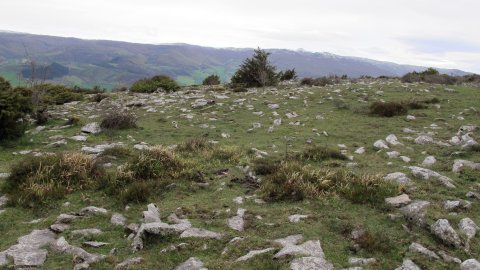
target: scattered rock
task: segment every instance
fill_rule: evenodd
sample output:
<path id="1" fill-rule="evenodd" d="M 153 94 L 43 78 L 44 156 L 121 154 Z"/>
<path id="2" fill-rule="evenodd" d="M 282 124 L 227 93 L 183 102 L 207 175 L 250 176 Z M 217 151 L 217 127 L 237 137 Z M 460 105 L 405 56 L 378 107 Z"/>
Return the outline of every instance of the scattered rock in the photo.
<path id="1" fill-rule="evenodd" d="M 96 134 L 100 133 L 102 130 L 98 122 L 94 122 L 86 125 L 81 128 L 81 131 L 85 133 Z"/>
<path id="2" fill-rule="evenodd" d="M 118 213 L 114 213 L 111 218 L 110 221 L 113 225 L 122 226 L 122 227 L 126 225 L 126 219 L 122 214 Z"/>
<path id="3" fill-rule="evenodd" d="M 209 269 L 205 268 L 203 262 L 198 259 L 199 258 L 192 257 L 188 259 L 188 260 L 181 264 L 176 267 L 175 270 L 207 270 Z"/>
<path id="4" fill-rule="evenodd" d="M 430 179 L 432 177 L 436 178 L 444 185 L 449 188 L 455 188 L 455 185 L 453 184 L 453 180 L 448 177 L 442 175 L 429 169 L 413 166 L 412 166 L 408 168 L 411 170 L 413 175 L 417 177 L 420 177 L 426 180 Z"/>
<path id="5" fill-rule="evenodd" d="M 400 210 L 408 221 L 415 223 L 416 225 L 423 226 L 425 223 L 425 219 L 424 221 L 426 209 L 429 205 L 430 207 L 430 202 L 427 201 L 417 200 L 408 205 L 401 208 L 400 209 Z"/>
<path id="6" fill-rule="evenodd" d="M 86 237 L 89 236 L 99 235 L 103 233 L 100 229 L 92 228 L 88 229 L 85 229 L 75 230 L 71 232 L 72 234 L 73 235 Z"/>
<path id="7" fill-rule="evenodd" d="M 444 242 L 445 244 L 454 246 L 458 248 L 461 247 L 461 240 L 457 233 L 450 225 L 447 219 L 439 219 L 433 224 L 432 224 L 430 228 L 432 233 L 438 238 Z"/>
<path id="8" fill-rule="evenodd" d="M 236 262 L 249 260 L 250 259 L 258 255 L 270 252 L 271 251 L 275 249 L 273 248 L 265 248 L 267 249 L 257 250 L 252 250 L 250 251 L 245 255 L 236 259 Z"/>
<path id="9" fill-rule="evenodd" d="M 396 173 L 391 173 L 385 176 L 384 179 L 388 181 L 394 181 L 399 184 L 402 185 L 408 185 L 411 181 L 411 179 L 410 178 L 406 176 L 406 174 L 399 172 L 394 172 Z"/>
<path id="10" fill-rule="evenodd" d="M 302 219 L 308 218 L 308 215 L 307 215 L 293 214 L 295 215 L 290 215 L 288 218 L 289 221 L 293 223 L 297 223 Z"/>
<path id="11" fill-rule="evenodd" d="M 480 268 L 480 262 L 475 259 L 469 259 L 461 263 L 460 268 L 462 270 L 479 270 Z"/>
<path id="12" fill-rule="evenodd" d="M 198 238 L 202 238 L 221 239 L 223 236 L 223 234 L 199 228 L 190 228 L 186 230 L 181 233 L 180 238 L 187 238 L 191 237 Z"/>
<path id="13" fill-rule="evenodd" d="M 377 140 L 373 145 L 375 148 L 380 149 L 389 149 L 388 145 L 387 144 L 384 140 Z"/>
<path id="14" fill-rule="evenodd" d="M 293 270 L 332 270 L 334 269 L 333 264 L 327 261 L 323 258 L 317 257 L 302 257 L 293 260 L 290 265 L 290 269 Z"/>
<path id="15" fill-rule="evenodd" d="M 374 258 L 364 258 L 350 257 L 348 260 L 349 264 L 351 265 L 358 266 L 371 265 L 377 263 L 377 260 Z"/>
<path id="16" fill-rule="evenodd" d="M 83 243 L 84 246 L 89 247 L 97 248 L 107 245 L 109 245 L 109 243 L 105 242 L 89 241 Z"/>
<path id="17" fill-rule="evenodd" d="M 408 259 L 404 259 L 402 266 L 399 267 L 394 270 L 423 270 L 415 264 L 412 260 Z"/>
<path id="18" fill-rule="evenodd" d="M 141 257 L 137 257 L 133 258 L 127 259 L 121 263 L 117 264 L 115 268 L 115 270 L 125 270 L 130 268 L 131 266 L 136 265 L 143 263 L 144 259 Z"/>
<path id="19" fill-rule="evenodd" d="M 421 166 L 425 167 L 429 167 L 433 166 L 436 162 L 436 158 L 433 156 L 427 156 L 422 163 Z"/>
<path id="20" fill-rule="evenodd" d="M 158 209 L 155 204 L 151 203 L 152 204 L 147 205 L 147 211 L 143 211 L 143 214 L 144 222 L 147 223 L 161 222 L 160 218 L 160 214 Z"/>
<path id="21" fill-rule="evenodd" d="M 432 137 L 427 135 L 421 135 L 419 136 L 413 141 L 417 144 L 424 145 L 434 143 L 434 141 Z"/>
<path id="22" fill-rule="evenodd" d="M 240 207 L 237 211 L 237 215 L 233 217 L 228 219 L 228 226 L 232 229 L 238 231 L 243 231 L 244 229 L 244 222 L 243 217 L 246 210 L 241 208 Z"/>
<path id="23" fill-rule="evenodd" d="M 435 259 L 440 259 L 440 258 L 435 252 L 430 250 L 426 248 L 422 245 L 418 243 L 413 242 L 409 247 L 409 250 L 412 252 L 416 252 Z"/>
<path id="24" fill-rule="evenodd" d="M 385 198 L 385 202 L 389 205 L 393 206 L 394 207 L 399 207 L 407 204 L 411 202 L 411 201 L 408 195 L 406 194 L 402 194 L 400 195 L 395 197 Z"/>
<path id="25" fill-rule="evenodd" d="M 453 166 L 452 171 L 456 173 L 462 172 L 463 168 L 468 167 L 474 170 L 476 170 L 480 171 L 480 163 L 475 163 L 471 161 L 465 160 L 455 160 Z"/>
<path id="26" fill-rule="evenodd" d="M 274 255 L 274 258 L 282 258 L 288 256 L 294 256 L 299 255 L 317 257 L 323 258 L 324 256 L 323 250 L 321 247 L 320 241 L 316 240 L 311 240 L 299 245 L 287 245 L 280 250 L 279 252 Z"/>

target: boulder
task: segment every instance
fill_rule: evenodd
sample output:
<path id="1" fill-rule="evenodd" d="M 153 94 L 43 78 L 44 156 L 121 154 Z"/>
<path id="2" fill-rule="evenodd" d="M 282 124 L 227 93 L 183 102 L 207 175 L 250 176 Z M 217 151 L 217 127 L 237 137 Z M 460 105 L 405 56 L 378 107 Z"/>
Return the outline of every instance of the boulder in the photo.
<path id="1" fill-rule="evenodd" d="M 98 122 L 94 122 L 86 125 L 81 128 L 81 131 L 85 133 L 96 134 L 100 133 L 102 130 Z"/>
<path id="2" fill-rule="evenodd" d="M 462 244 L 459 236 L 455 230 L 451 227 L 448 220 L 444 219 L 439 219 L 433 224 L 432 224 L 430 228 L 432 233 L 439 239 L 443 242 L 448 245 L 451 245 L 455 247 L 460 248 Z"/>

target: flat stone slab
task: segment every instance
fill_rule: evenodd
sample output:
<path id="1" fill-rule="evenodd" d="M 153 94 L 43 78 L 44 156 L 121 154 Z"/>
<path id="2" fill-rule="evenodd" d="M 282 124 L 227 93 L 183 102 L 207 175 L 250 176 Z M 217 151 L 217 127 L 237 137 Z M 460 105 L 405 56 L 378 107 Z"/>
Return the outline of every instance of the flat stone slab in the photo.
<path id="1" fill-rule="evenodd" d="M 257 250 L 252 250 L 250 251 L 245 255 L 236 259 L 236 262 L 245 261 L 250 259 L 258 255 L 264 254 L 274 250 L 274 248 L 265 248 L 267 249 Z"/>
<path id="2" fill-rule="evenodd" d="M 109 245 L 109 243 L 105 242 L 89 241 L 83 243 L 83 246 L 97 248 L 107 245 Z"/>
<path id="3" fill-rule="evenodd" d="M 202 238 L 221 239 L 223 236 L 223 234 L 199 228 L 190 228 L 186 230 L 181 233 L 180 238 L 187 238 L 191 237 L 198 238 Z"/>
<path id="4" fill-rule="evenodd" d="M 394 197 L 385 198 L 385 203 L 394 207 L 399 207 L 405 205 L 406 205 L 411 202 L 411 201 L 408 195 L 407 194 L 404 194 Z"/>

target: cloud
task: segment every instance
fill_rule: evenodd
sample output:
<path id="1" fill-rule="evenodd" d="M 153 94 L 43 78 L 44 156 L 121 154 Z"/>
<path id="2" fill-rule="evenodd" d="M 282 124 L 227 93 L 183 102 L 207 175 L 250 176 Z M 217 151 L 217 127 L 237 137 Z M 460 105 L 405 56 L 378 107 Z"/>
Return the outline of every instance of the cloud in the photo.
<path id="1" fill-rule="evenodd" d="M 440 2 L 436 0 L 298 0 L 294 3 L 286 0 L 201 0 L 158 1 L 154 0 L 88 0 L 76 1 L 54 0 L 16 0 L 2 2 L 2 17 L 0 29 L 33 33 L 94 39 L 106 39 L 146 43 L 174 43 L 178 42 L 217 47 L 251 47 L 295 49 L 302 48 L 309 51 L 334 53 L 416 65 L 438 65 L 443 68 L 459 68 L 480 73 L 478 64 L 480 32 L 471 29 L 480 23 L 480 0 L 461 0 Z"/>

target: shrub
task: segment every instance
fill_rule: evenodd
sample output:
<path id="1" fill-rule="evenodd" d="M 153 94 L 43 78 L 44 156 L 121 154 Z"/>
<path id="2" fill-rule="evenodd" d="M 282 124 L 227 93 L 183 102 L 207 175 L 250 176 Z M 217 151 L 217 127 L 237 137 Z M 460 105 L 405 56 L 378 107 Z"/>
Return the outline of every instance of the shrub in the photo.
<path id="1" fill-rule="evenodd" d="M 152 182 L 139 181 L 135 181 L 135 182 L 129 184 L 120 194 L 121 199 L 124 204 L 131 203 L 143 203 L 147 202 L 151 194 L 154 189 L 154 186 Z"/>
<path id="2" fill-rule="evenodd" d="M 275 159 L 267 158 L 259 158 L 253 161 L 253 172 L 257 175 L 268 175 L 272 174 L 279 169 L 281 162 Z"/>
<path id="3" fill-rule="evenodd" d="M 191 153 L 195 153 L 199 151 L 212 148 L 212 144 L 208 142 L 205 138 L 191 138 L 177 146 L 176 150 L 180 152 Z"/>
<path id="4" fill-rule="evenodd" d="M 167 92 L 171 92 L 176 91 L 180 88 L 176 82 L 171 78 L 165 75 L 158 75 L 153 77 L 141 79 L 133 83 L 134 84 L 130 87 L 130 91 L 134 92 L 147 93 L 152 93 L 158 90 Z"/>
<path id="5" fill-rule="evenodd" d="M 291 200 L 295 201 L 307 198 L 314 199 L 326 194 L 335 193 L 355 203 L 369 203 L 374 204 L 383 203 L 384 198 L 392 195 L 396 193 L 396 187 L 379 176 L 364 175 L 358 176 L 350 172 L 342 170 L 316 169 L 309 165 L 304 166 L 297 162 L 285 162 L 280 165 L 279 169 L 269 176 L 264 179 L 261 184 L 260 192 L 266 200 L 275 201 Z"/>
<path id="6" fill-rule="evenodd" d="M 457 77 L 451 76 L 444 74 L 440 74 L 437 70 L 432 68 L 428 68 L 428 69 L 422 72 L 411 72 L 404 75 L 401 79 L 401 81 L 406 83 L 423 82 L 429 83 L 444 84 L 451 85 L 462 81 L 462 77 Z"/>
<path id="7" fill-rule="evenodd" d="M 105 116 L 100 124 L 101 128 L 108 129 L 122 129 L 137 128 L 137 123 L 136 125 L 137 118 L 132 114 L 128 112 L 119 112 L 115 111 L 110 113 Z"/>
<path id="8" fill-rule="evenodd" d="M 0 93 L 0 141 L 8 139 L 12 139 L 17 138 L 23 135 L 26 127 L 27 122 L 25 118 L 32 110 L 32 106 L 30 97 L 24 95 L 20 92 L 15 90 L 9 89 L 3 89 Z M 4 85 L 1 87 L 5 87 L 10 84 L 0 81 Z"/>
<path id="9" fill-rule="evenodd" d="M 299 158 L 305 160 L 314 161 L 318 161 L 316 162 L 332 159 L 343 160 L 347 160 L 348 158 L 344 155 L 338 151 L 322 146 L 317 146 L 313 145 L 315 146 L 310 146 L 306 148 L 303 152 L 299 154 Z"/>
<path id="10" fill-rule="evenodd" d="M 11 87 L 10 82 L 6 80 L 2 77 L 0 75 L 0 92 L 6 91 L 11 89 Z"/>
<path id="11" fill-rule="evenodd" d="M 293 80 L 297 78 L 297 75 L 295 69 L 287 69 L 287 70 L 279 72 L 278 78 L 279 76 L 280 81 L 284 81 Z"/>
<path id="12" fill-rule="evenodd" d="M 394 102 L 374 102 L 369 108 L 369 114 L 384 117 L 391 117 L 399 115 L 403 115 L 407 113 L 407 108 L 402 103 Z"/>
<path id="13" fill-rule="evenodd" d="M 41 104 L 51 104 L 60 105 L 71 102 L 75 101 L 79 101 L 83 99 L 82 93 L 72 90 L 72 89 L 62 85 L 43 84 L 35 86 L 32 90 L 33 94 L 38 96 L 39 108 Z"/>
<path id="14" fill-rule="evenodd" d="M 80 119 L 77 117 L 69 117 L 65 123 L 65 125 L 78 125 L 80 123 Z"/>
<path id="15" fill-rule="evenodd" d="M 231 79 L 232 84 L 239 84 L 244 85 L 247 87 L 257 87 L 272 86 L 278 84 L 278 77 L 276 73 L 276 69 L 268 60 L 269 53 L 259 48 L 254 51 L 252 58 L 248 58 L 244 61 L 236 72 Z"/>
<path id="16" fill-rule="evenodd" d="M 63 198 L 65 194 L 71 193 L 80 190 L 90 189 L 95 187 L 96 181 L 104 176 L 104 169 L 90 156 L 79 153 L 65 153 L 38 157 L 29 157 L 13 165 L 11 169 L 11 174 L 6 180 L 4 191 L 8 194 L 10 199 L 15 203 L 31 206 L 43 203 L 51 200 Z"/>
<path id="17" fill-rule="evenodd" d="M 207 77 L 203 80 L 202 84 L 205 85 L 219 85 L 221 83 L 220 80 L 219 76 L 217 75 L 211 75 Z"/>
<path id="18" fill-rule="evenodd" d="M 92 102 L 97 102 L 97 103 L 101 101 L 106 98 L 108 98 L 108 95 L 104 93 L 98 93 L 94 95 L 91 99 Z"/>
<path id="19" fill-rule="evenodd" d="M 164 177 L 177 178 L 181 176 L 186 167 L 185 163 L 172 152 L 160 146 L 155 146 L 141 151 L 139 155 L 134 157 L 126 166 L 124 169 L 124 173 L 128 174 L 134 179 L 141 179 L 145 180 L 150 179 L 154 179 Z"/>
<path id="20" fill-rule="evenodd" d="M 316 86 L 324 86 L 334 84 L 337 79 L 338 81 L 338 78 L 334 77 L 327 77 L 323 76 L 315 79 L 308 77 L 302 79 L 301 81 L 301 85 Z"/>
<path id="21" fill-rule="evenodd" d="M 313 86 L 314 79 L 310 77 L 306 77 L 304 78 L 300 81 L 301 86 L 302 85 Z"/>
<path id="22" fill-rule="evenodd" d="M 48 119 L 50 118 L 50 114 L 48 113 L 47 108 L 38 108 L 33 116 L 34 120 L 35 118 L 35 123 L 38 125 L 42 125 L 46 123 L 47 123 Z"/>

